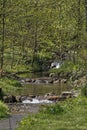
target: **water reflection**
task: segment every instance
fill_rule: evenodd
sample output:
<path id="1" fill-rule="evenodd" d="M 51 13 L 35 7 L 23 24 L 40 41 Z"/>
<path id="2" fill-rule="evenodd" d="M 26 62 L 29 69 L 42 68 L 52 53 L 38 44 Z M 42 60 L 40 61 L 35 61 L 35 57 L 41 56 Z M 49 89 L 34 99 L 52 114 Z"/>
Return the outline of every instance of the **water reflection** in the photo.
<path id="1" fill-rule="evenodd" d="M 17 91 L 17 94 L 24 95 L 36 95 L 34 96 L 40 95 L 44 95 L 48 93 L 52 93 L 50 92 L 57 94 L 55 95 L 60 95 L 62 91 L 66 91 L 71 89 L 70 88 L 67 84 L 60 83 L 58 84 L 24 84 L 24 86 Z M 31 78 L 48 77 L 49 73 L 48 75 L 48 72 L 40 72 L 38 73 L 29 73 L 21 74 L 20 77 Z"/>
<path id="2" fill-rule="evenodd" d="M 70 88 L 68 85 L 64 84 L 60 83 L 62 84 L 25 84 L 23 88 L 17 91 L 18 94 L 23 95 L 36 95 L 34 96 L 40 95 L 44 95 L 48 93 L 52 93 L 50 92 L 57 94 L 55 95 L 60 95 L 62 91 L 66 91 L 71 89 Z"/>

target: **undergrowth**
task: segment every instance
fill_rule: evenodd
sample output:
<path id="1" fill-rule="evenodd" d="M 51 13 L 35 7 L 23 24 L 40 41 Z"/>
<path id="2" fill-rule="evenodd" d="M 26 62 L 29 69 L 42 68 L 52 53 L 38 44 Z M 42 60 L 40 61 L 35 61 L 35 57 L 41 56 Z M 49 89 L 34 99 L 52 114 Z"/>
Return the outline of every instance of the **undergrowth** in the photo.
<path id="1" fill-rule="evenodd" d="M 25 118 L 21 121 L 18 128 L 16 129 L 19 130 L 26 130 L 24 129 L 29 130 L 86 130 L 87 124 L 87 99 L 84 97 L 78 97 L 78 98 L 67 100 L 63 102 L 58 102 L 57 104 L 45 106 L 43 108 L 38 114 L 32 116 L 32 115 Z"/>

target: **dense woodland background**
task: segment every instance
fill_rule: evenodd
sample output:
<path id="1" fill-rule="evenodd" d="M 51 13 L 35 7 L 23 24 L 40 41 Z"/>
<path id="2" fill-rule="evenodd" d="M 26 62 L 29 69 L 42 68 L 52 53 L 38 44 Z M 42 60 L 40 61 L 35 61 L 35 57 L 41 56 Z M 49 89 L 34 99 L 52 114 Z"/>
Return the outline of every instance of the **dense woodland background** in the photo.
<path id="1" fill-rule="evenodd" d="M 0 0 L 0 71 L 11 71 L 9 72 L 18 71 L 23 71 L 27 70 L 40 71 L 46 69 L 46 68 L 51 61 L 64 61 L 64 66 L 62 67 L 68 71 L 70 70 L 75 71 L 81 70 L 79 71 L 86 71 L 87 63 L 87 0 Z"/>

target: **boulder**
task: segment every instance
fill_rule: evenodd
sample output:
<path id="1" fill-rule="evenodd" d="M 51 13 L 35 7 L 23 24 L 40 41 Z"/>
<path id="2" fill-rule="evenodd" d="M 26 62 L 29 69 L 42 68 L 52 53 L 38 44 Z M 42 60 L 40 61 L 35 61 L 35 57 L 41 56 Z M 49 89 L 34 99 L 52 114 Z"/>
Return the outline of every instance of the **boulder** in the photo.
<path id="1" fill-rule="evenodd" d="M 17 101 L 15 96 L 13 95 L 8 95 L 10 96 L 5 96 L 3 97 L 3 101 L 6 103 L 16 103 Z"/>
<path id="2" fill-rule="evenodd" d="M 25 82 L 30 82 L 28 83 L 32 82 L 32 79 L 28 78 L 27 78 L 26 77 Z"/>
<path id="3" fill-rule="evenodd" d="M 16 99 L 18 103 L 21 103 L 22 102 L 21 97 L 22 96 L 16 96 Z"/>
<path id="4" fill-rule="evenodd" d="M 59 80 L 56 80 L 52 83 L 56 84 L 59 83 Z"/>
<path id="5" fill-rule="evenodd" d="M 53 101 L 57 101 L 59 98 L 59 96 L 49 96 L 48 95 L 47 100 Z"/>

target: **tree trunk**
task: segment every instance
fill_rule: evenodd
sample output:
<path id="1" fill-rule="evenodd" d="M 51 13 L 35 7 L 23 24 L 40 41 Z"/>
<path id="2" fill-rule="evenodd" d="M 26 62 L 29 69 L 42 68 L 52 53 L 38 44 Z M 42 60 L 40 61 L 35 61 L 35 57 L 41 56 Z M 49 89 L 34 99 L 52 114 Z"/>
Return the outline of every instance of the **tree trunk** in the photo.
<path id="1" fill-rule="evenodd" d="M 87 0 L 85 0 L 85 11 L 86 23 L 86 27 L 85 28 L 87 33 Z"/>
<path id="2" fill-rule="evenodd" d="M 35 58 L 37 54 L 37 39 L 38 33 L 37 35 L 38 27 L 37 23 L 38 23 L 37 19 L 36 18 L 35 25 L 34 38 L 34 46 L 33 53 L 32 66 L 33 66 L 35 59 Z M 36 3 L 35 7 L 35 11 L 37 11 L 38 10 L 37 3 Z"/>
<path id="3" fill-rule="evenodd" d="M 78 18 L 77 23 L 78 27 L 77 32 L 78 30 L 77 34 L 78 32 L 78 40 L 79 40 L 81 32 L 82 27 L 81 14 L 81 0 L 78 0 Z"/>
<path id="4" fill-rule="evenodd" d="M 0 63 L 1 61 L 1 67 L 0 65 L 1 70 L 3 70 L 3 66 L 4 62 L 3 64 L 4 60 L 4 48 L 5 34 L 5 0 L 3 0 L 2 5 L 2 11 L 3 9 L 2 18 L 2 39 L 1 52 L 1 59 Z M 2 77 L 2 72 L 4 71 L 1 71 L 1 75 Z"/>
<path id="5" fill-rule="evenodd" d="M 15 43 L 14 39 L 11 45 L 12 51 L 12 57 L 11 66 L 11 70 L 13 68 L 14 60 L 14 45 L 13 44 Z"/>

